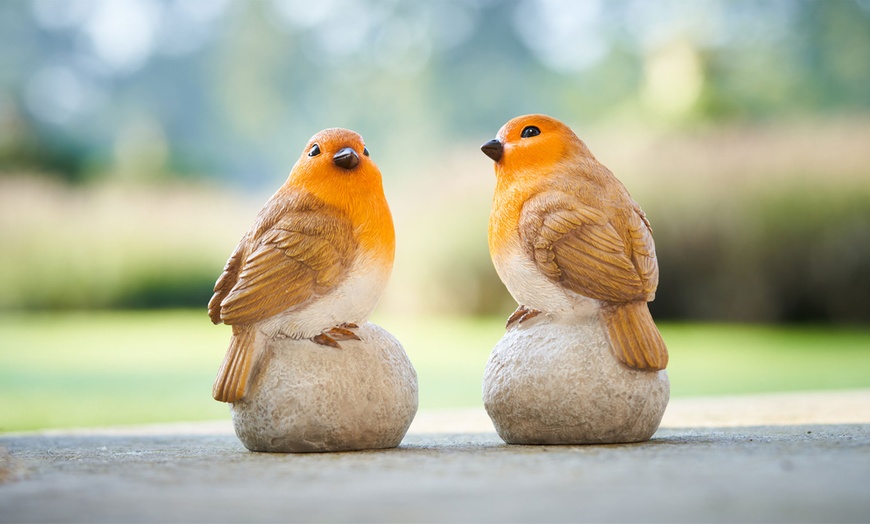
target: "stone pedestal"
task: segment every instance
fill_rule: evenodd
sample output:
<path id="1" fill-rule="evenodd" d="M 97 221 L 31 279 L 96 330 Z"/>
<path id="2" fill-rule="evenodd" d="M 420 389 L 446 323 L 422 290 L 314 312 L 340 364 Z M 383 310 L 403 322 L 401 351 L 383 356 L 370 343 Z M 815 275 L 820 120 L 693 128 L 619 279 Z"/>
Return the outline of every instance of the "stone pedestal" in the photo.
<path id="1" fill-rule="evenodd" d="M 399 446 L 415 415 L 419 403 L 416 373 L 401 344 L 384 329 L 371 323 L 366 323 L 355 330 L 362 340 L 341 341 L 341 349 L 318 345 L 309 340 L 277 339 L 263 339 L 259 343 L 265 344 L 263 361 L 246 397 L 231 406 L 236 434 L 245 446 L 252 451 L 283 452 L 318 452 L 389 448 Z"/>
<path id="2" fill-rule="evenodd" d="M 523 325 L 511 327 L 493 349 L 485 371 L 483 390 L 484 405 L 501 438 L 511 444 L 582 444 L 635 442 L 648 440 L 658 428 L 669 399 L 669 382 L 666 371 L 648 372 L 633 370 L 623 365 L 613 356 L 605 330 L 598 318 L 587 318 L 571 324 L 552 323 L 543 316 Z"/>

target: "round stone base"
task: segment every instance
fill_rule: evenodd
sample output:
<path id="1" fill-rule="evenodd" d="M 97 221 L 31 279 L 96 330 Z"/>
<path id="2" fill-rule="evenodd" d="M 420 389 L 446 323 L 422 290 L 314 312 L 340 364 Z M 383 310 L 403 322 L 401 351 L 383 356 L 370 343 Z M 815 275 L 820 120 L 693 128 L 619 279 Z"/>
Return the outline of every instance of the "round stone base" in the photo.
<path id="1" fill-rule="evenodd" d="M 310 340 L 278 339 L 264 339 L 258 342 L 265 345 L 262 365 L 254 378 L 247 395 L 231 406 L 236 435 L 250 451 L 283 452 L 317 452 L 391 448 L 399 445 L 415 416 L 418 404 L 418 390 L 416 373 L 401 344 L 385 329 L 367 322 L 354 331 L 362 340 L 341 341 L 341 349 L 318 345 Z"/>
<path id="2" fill-rule="evenodd" d="M 483 385 L 484 405 L 500 437 L 509 444 L 583 444 L 635 442 L 648 440 L 658 428 L 669 399 L 669 381 L 666 371 L 650 372 L 633 370 L 623 365 L 613 356 L 608 339 L 599 319 L 593 318 L 571 325 L 552 323 L 542 316 L 523 325 L 512 327 L 494 347 L 486 367 Z"/>

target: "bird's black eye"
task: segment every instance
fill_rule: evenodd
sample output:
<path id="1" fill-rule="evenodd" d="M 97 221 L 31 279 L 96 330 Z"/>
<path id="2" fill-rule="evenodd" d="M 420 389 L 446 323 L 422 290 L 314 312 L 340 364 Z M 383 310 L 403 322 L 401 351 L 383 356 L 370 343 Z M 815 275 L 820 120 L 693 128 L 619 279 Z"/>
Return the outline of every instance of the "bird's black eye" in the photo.
<path id="1" fill-rule="evenodd" d="M 364 149 L 363 154 L 368 157 L 370 154 L 367 148 L 368 147 L 364 147 Z"/>
<path id="2" fill-rule="evenodd" d="M 541 132 L 539 128 L 535 126 L 526 126 L 521 133 L 521 138 L 526 138 L 533 137 L 541 134 Z"/>
<path id="3" fill-rule="evenodd" d="M 314 144 L 309 151 L 308 156 L 311 157 L 319 155 L 321 152 L 321 150 L 318 144 Z"/>

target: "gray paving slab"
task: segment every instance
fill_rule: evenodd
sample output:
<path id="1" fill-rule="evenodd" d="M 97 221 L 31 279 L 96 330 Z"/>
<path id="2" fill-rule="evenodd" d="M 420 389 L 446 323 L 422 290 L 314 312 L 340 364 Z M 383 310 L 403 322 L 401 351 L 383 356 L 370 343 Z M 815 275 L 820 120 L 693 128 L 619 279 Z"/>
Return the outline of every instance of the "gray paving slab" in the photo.
<path id="1" fill-rule="evenodd" d="M 110 431 L 9 435 L 0 438 L 0 522 L 870 522 L 870 423 L 810 423 L 716 427 L 668 427 L 659 430 L 651 441 L 641 444 L 582 446 L 509 446 L 494 433 L 410 433 L 399 448 L 391 450 L 320 454 L 269 454 L 248 452 L 229 431 L 204 432 L 202 425 L 176 426 L 150 432 Z"/>

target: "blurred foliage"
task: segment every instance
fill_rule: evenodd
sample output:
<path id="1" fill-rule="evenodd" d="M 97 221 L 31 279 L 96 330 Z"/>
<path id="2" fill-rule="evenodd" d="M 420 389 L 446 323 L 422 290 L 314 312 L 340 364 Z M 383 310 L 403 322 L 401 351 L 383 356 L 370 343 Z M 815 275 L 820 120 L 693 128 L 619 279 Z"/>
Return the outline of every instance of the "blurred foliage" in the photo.
<path id="1" fill-rule="evenodd" d="M 491 163 L 476 150 L 509 118 L 527 112 L 546 112 L 569 123 L 628 188 L 653 221 L 662 279 L 653 310 L 657 318 L 756 321 L 870 322 L 870 66 L 870 4 L 867 0 L 819 1 L 480 0 L 427 2 L 358 0 L 297 1 L 35 0 L 0 5 L 0 309 L 203 307 L 222 264 L 264 200 L 283 179 L 307 138 L 323 127 L 342 126 L 361 131 L 382 171 L 397 227 L 398 249 L 393 279 L 380 309 L 389 312 L 507 315 L 515 305 L 495 275 L 486 249 L 486 227 L 493 182 Z"/>
<path id="2" fill-rule="evenodd" d="M 0 168 L 44 170 L 75 181 L 108 174 L 159 178 L 164 173 L 212 176 L 243 184 L 271 185 L 284 174 L 307 138 L 323 127 L 340 126 L 360 130 L 382 161 L 408 168 L 416 157 L 409 152 L 446 144 L 481 142 L 512 116 L 542 111 L 576 123 L 641 122 L 649 125 L 680 126 L 735 120 L 761 121 L 810 114 L 840 114 L 870 109 L 870 6 L 867 1 L 643 1 L 492 0 L 427 2 L 359 0 L 278 0 L 255 2 L 224 0 L 36 0 L 0 3 Z"/>
<path id="3" fill-rule="evenodd" d="M 707 319 L 726 319 L 732 321 L 782 322 L 869 322 L 870 315 L 870 191 L 847 193 L 822 191 L 819 195 L 786 188 L 784 192 L 753 196 L 729 209 L 716 211 L 728 213 L 725 217 L 705 216 L 693 217 L 692 228 L 658 229 L 657 246 L 661 271 L 659 292 L 651 308 L 656 318 Z"/>
<path id="4" fill-rule="evenodd" d="M 865 167 L 866 144 L 870 142 L 870 122 L 848 121 L 782 128 L 719 128 L 697 136 L 603 133 L 586 140 L 601 160 L 618 174 L 653 222 L 661 273 L 660 287 L 652 307 L 655 318 L 757 322 L 801 321 L 866 323 L 870 317 L 870 171 Z M 5 249 L 0 261 L 0 309 L 115 308 L 175 306 L 204 307 L 221 266 L 267 195 L 246 197 L 196 184 L 70 186 L 32 177 L 0 179 L 0 241 Z M 486 233 L 493 179 L 488 159 L 472 151 L 445 155 L 439 167 L 421 170 L 412 184 L 387 186 L 396 224 L 398 243 L 395 270 L 380 310 L 388 313 L 508 315 L 515 305 L 498 279 L 489 259 Z"/>
<path id="5" fill-rule="evenodd" d="M 101 184 L 97 186 L 71 187 L 57 181 L 32 177 L 9 177 L 0 180 L 0 245 L 5 246 L 0 262 L 0 309 L 33 309 L 188 306 L 200 306 L 208 301 L 214 281 L 226 255 L 244 231 L 258 204 L 202 187 L 179 183 L 155 185 Z"/>

